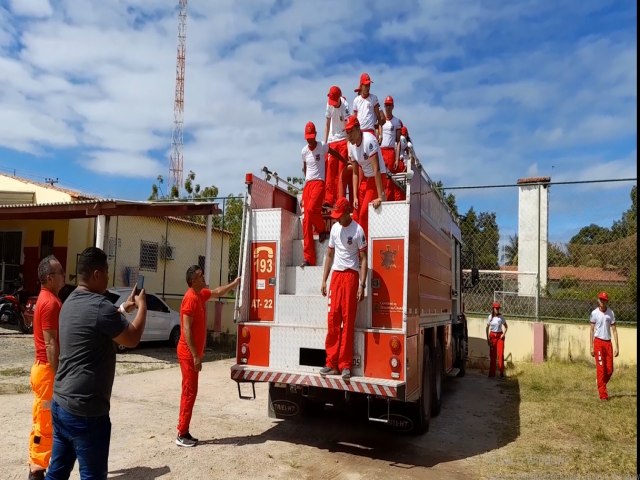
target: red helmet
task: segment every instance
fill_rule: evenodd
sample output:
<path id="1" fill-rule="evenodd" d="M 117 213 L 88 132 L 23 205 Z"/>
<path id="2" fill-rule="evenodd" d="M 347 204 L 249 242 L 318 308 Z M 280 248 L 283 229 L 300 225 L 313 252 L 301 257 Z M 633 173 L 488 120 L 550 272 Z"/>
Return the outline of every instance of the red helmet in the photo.
<path id="1" fill-rule="evenodd" d="M 609 297 L 607 293 L 603 291 L 598 294 L 598 299 L 602 300 L 603 301 L 609 301 Z"/>
<path id="2" fill-rule="evenodd" d="M 501 306 L 502 305 L 498 302 L 493 302 L 492 304 L 492 308 L 500 308 Z"/>

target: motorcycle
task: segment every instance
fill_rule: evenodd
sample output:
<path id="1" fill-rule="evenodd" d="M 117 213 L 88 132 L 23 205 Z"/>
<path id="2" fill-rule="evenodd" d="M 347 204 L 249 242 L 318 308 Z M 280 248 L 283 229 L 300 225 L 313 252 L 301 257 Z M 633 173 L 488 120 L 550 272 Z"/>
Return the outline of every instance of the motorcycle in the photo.
<path id="1" fill-rule="evenodd" d="M 26 322 L 24 314 L 24 308 L 20 301 L 20 292 L 23 288 L 21 288 L 10 294 L 4 293 L 0 294 L 0 323 L 17 324 L 22 333 L 29 334 L 33 332 L 33 327 L 32 322 Z"/>

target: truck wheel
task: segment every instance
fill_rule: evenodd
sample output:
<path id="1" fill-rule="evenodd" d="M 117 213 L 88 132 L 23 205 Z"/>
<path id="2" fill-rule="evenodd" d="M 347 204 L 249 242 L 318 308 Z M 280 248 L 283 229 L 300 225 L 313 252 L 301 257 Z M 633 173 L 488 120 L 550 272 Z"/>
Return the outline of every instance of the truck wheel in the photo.
<path id="1" fill-rule="evenodd" d="M 443 353 L 440 340 L 438 338 L 433 354 L 433 361 L 432 363 L 433 373 L 432 377 L 433 381 L 431 409 L 431 413 L 432 417 L 439 415 L 441 409 L 442 399 L 443 368 Z"/>
<path id="2" fill-rule="evenodd" d="M 457 377 L 464 377 L 466 373 L 466 369 L 467 353 L 466 355 L 467 347 L 467 343 L 465 339 L 457 339 L 458 349 L 457 356 L 457 362 L 456 366 L 459 370 Z"/>
<path id="3" fill-rule="evenodd" d="M 431 355 L 429 345 L 424 345 L 423 350 L 422 392 L 417 407 L 416 424 L 415 433 L 420 434 L 426 433 L 429 429 L 432 409 L 432 400 L 433 396 L 432 389 L 433 388 Z"/>
<path id="4" fill-rule="evenodd" d="M 177 347 L 177 346 L 179 342 L 181 333 L 180 328 L 180 326 L 175 326 L 170 333 L 169 342 L 172 347 Z"/>

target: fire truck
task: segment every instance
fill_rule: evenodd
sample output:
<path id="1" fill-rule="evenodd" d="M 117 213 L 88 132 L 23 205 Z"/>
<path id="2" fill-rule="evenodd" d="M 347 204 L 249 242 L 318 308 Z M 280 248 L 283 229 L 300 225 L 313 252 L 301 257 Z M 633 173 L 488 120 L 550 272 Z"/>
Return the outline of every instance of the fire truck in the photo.
<path id="1" fill-rule="evenodd" d="M 302 223 L 298 199 L 292 188 L 276 174 L 264 168 L 265 178 L 247 173 L 240 260 L 242 280 L 236 299 L 234 318 L 237 328 L 236 363 L 231 367 L 230 376 L 237 384 L 240 399 L 255 399 L 255 382 L 268 382 L 268 413 L 270 417 L 301 420 L 330 406 L 347 405 L 357 409 L 371 421 L 386 424 L 390 429 L 420 434 L 428 430 L 430 419 L 440 413 L 444 377 L 464 375 L 467 352 L 467 331 L 462 298 L 461 233 L 459 223 L 414 154 L 406 172 L 392 178 L 406 193 L 406 201 L 383 202 L 377 210 L 369 206 L 368 273 L 364 299 L 358 305 L 354 339 L 354 350 L 350 381 L 338 376 L 321 376 L 318 371 L 326 365 L 325 340 L 327 329 L 327 298 L 321 295 L 322 265 L 328 242 L 315 242 L 319 266 L 300 267 L 303 257 Z M 333 220 L 326 215 L 327 227 Z"/>

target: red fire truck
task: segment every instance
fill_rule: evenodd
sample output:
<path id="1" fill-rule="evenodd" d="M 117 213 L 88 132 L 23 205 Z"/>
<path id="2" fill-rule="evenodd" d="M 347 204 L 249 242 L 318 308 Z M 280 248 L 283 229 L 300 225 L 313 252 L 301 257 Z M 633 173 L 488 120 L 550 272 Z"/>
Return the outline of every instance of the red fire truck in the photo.
<path id="1" fill-rule="evenodd" d="M 359 303 L 355 331 L 352 376 L 349 382 L 338 376 L 320 376 L 319 371 L 325 364 L 325 338 L 327 331 L 327 298 L 321 295 L 322 266 L 299 268 L 302 258 L 301 217 L 297 198 L 277 175 L 263 169 L 271 179 L 248 174 L 241 244 L 241 261 L 242 280 L 235 306 L 235 321 L 237 325 L 237 363 L 231 367 L 231 378 L 237 382 L 239 398 L 255 398 L 255 382 L 269 382 L 268 414 L 276 418 L 299 418 L 316 413 L 327 405 L 352 404 L 366 414 L 370 421 L 381 422 L 396 430 L 422 433 L 428 430 L 430 418 L 440 412 L 444 376 L 464 376 L 467 348 L 466 321 L 463 312 L 460 226 L 418 160 L 414 156 L 407 173 L 394 175 L 394 180 L 405 189 L 407 201 L 383 202 L 380 208 L 369 207 L 368 263 L 370 269 L 365 299 Z M 323 259 L 328 243 L 315 241 L 317 257 Z M 252 386 L 253 396 L 246 393 Z"/>

